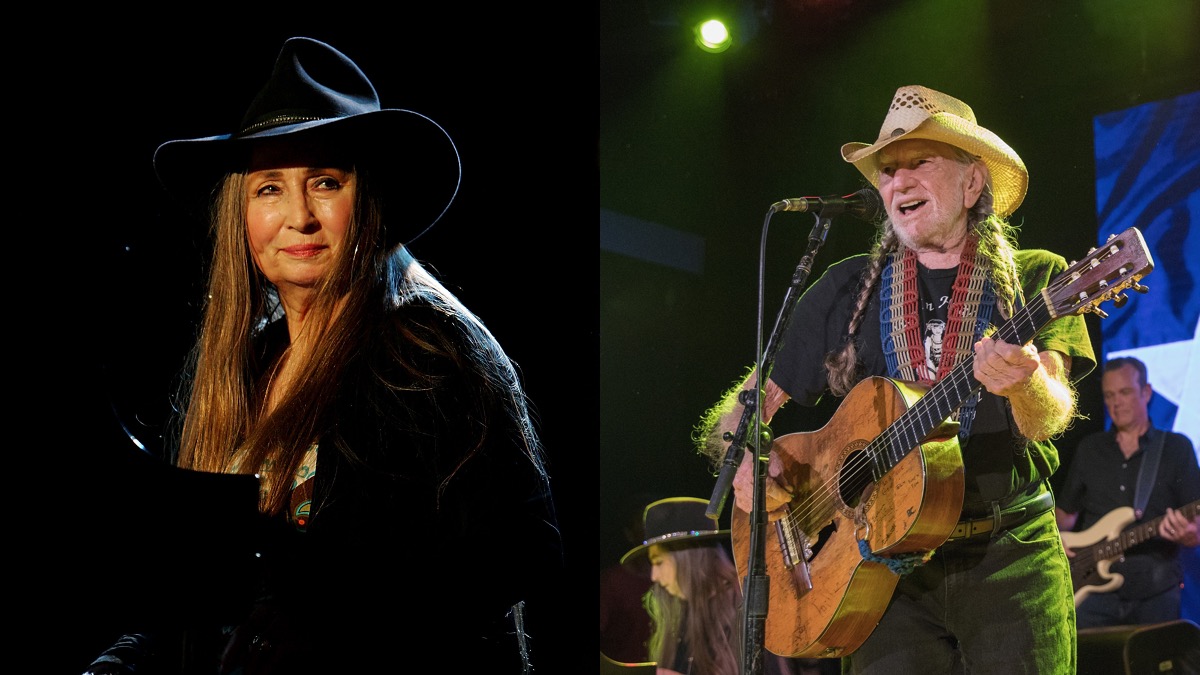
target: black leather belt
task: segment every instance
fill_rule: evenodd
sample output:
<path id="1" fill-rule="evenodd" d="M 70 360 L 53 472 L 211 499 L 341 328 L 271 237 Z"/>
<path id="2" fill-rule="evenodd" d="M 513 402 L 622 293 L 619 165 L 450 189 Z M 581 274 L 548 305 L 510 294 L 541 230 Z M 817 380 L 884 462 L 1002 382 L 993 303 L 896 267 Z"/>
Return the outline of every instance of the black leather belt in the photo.
<path id="1" fill-rule="evenodd" d="M 960 520 L 946 541 L 960 540 L 987 533 L 997 532 L 1015 526 L 1049 510 L 1054 506 L 1053 492 L 1046 490 L 1040 494 L 1025 501 L 996 511 L 989 516 L 973 519 Z"/>

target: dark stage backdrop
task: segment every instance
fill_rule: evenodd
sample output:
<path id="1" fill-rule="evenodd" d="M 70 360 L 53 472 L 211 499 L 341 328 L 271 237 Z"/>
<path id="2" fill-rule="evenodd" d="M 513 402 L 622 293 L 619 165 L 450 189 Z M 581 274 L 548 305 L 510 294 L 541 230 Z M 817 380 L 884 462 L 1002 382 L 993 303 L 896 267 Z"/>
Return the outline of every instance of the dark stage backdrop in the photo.
<path id="1" fill-rule="evenodd" d="M 865 185 L 861 175 L 838 155 L 842 143 L 875 139 L 892 95 L 900 85 L 922 84 L 957 96 L 973 107 L 981 124 L 998 133 L 1023 156 L 1032 177 L 1028 196 L 1014 215 L 1022 247 L 1049 249 L 1076 260 L 1097 244 L 1099 175 L 1094 138 L 1096 117 L 1200 91 L 1200 42 L 1193 27 L 1200 25 L 1200 6 L 1185 0 L 1132 5 L 1116 0 L 965 2 L 950 0 L 895 2 L 795 0 L 755 3 L 758 31 L 747 41 L 722 54 L 702 53 L 688 41 L 682 8 L 668 3 L 613 0 L 601 4 L 600 213 L 601 566 L 614 561 L 628 546 L 620 531 L 621 517 L 647 491 L 709 498 L 715 479 L 689 438 L 702 413 L 756 359 L 758 330 L 768 336 L 813 227 L 811 214 L 777 213 L 763 231 L 768 206 L 785 197 L 849 194 Z M 851 216 L 837 216 L 817 256 L 810 283 L 833 261 L 867 249 L 874 230 Z M 1098 374 L 1080 382 L 1081 420 L 1057 442 L 1066 463 L 1082 435 L 1105 427 Z M 791 403 L 774 421 L 774 434 L 818 429 L 835 410 L 825 404 L 809 410 Z M 1160 268 L 1146 280 L 1152 297 L 1193 277 Z M 1163 181 L 1146 172 L 1128 204 L 1136 215 Z M 1142 324 L 1156 321 L 1131 305 L 1109 314 Z M 1099 317 L 1086 319 L 1098 354 L 1106 337 Z M 1152 156 L 1148 153 L 1112 158 L 1137 168 Z M 1195 160 L 1195 137 L 1174 147 Z M 1149 139 L 1151 121 L 1134 129 Z"/>
<path id="2" fill-rule="evenodd" d="M 39 672 L 77 672 L 108 643 L 122 583 L 169 576 L 155 541 L 183 538 L 207 508 L 169 512 L 167 496 L 139 485 L 128 468 L 132 457 L 160 457 L 170 392 L 196 329 L 206 244 L 202 227 L 184 217 L 158 187 L 150 162 L 155 147 L 165 140 L 231 132 L 259 86 L 266 80 L 283 41 L 294 34 L 323 39 L 352 57 L 373 81 L 386 107 L 411 108 L 443 124 L 458 145 L 464 173 L 458 197 L 442 220 L 411 247 L 490 328 L 520 367 L 547 449 L 564 539 L 566 574 L 548 572 L 547 581 L 578 597 L 569 615 L 537 618 L 552 629 L 530 645 L 536 672 L 558 673 L 580 647 L 574 626 L 590 625 L 596 613 L 591 562 L 596 559 L 597 347 L 595 223 L 594 46 L 590 41 L 592 18 L 568 17 L 581 31 L 547 30 L 538 9 L 404 7 L 393 13 L 331 6 L 314 13 L 303 8 L 239 8 L 215 16 L 162 8 L 124 29 L 118 16 L 72 16 L 73 30 L 48 17 L 54 32 L 29 31 L 25 48 L 10 47 L 10 145 L 24 149 L 10 156 L 10 229 L 21 235 L 10 247 L 20 309 L 13 371 L 18 373 L 10 434 L 18 459 L 31 458 L 37 480 L 15 480 L 24 495 L 18 557 L 38 582 L 27 612 L 54 648 L 38 649 Z M 418 542 L 396 542 L 430 558 L 430 579 L 397 579 L 399 583 L 488 583 L 489 551 L 479 551 L 478 579 L 440 580 L 435 557 Z M 505 528 L 505 513 L 499 512 L 494 527 Z M 402 610 L 421 620 L 420 606 Z"/>

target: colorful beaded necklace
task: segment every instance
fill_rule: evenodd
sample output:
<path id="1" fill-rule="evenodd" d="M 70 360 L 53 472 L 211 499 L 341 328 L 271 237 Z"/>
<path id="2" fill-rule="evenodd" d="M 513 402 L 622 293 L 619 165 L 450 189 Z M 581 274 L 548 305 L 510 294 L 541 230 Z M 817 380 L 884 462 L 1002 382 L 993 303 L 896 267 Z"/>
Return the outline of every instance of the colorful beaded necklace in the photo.
<path id="1" fill-rule="evenodd" d="M 919 297 L 916 254 L 903 246 L 898 254 L 891 254 L 881 276 L 880 320 L 882 345 L 890 377 L 901 380 L 929 384 L 946 376 L 952 368 L 973 351 L 973 344 L 982 337 L 988 325 L 995 302 L 995 295 L 988 274 L 991 265 L 978 251 L 976 236 L 968 236 L 961 255 L 948 309 L 943 354 L 936 374 L 931 374 L 927 368 L 918 310 Z M 969 432 L 979 394 L 977 393 L 962 405 L 956 413 L 960 424 L 960 439 L 965 440 Z"/>

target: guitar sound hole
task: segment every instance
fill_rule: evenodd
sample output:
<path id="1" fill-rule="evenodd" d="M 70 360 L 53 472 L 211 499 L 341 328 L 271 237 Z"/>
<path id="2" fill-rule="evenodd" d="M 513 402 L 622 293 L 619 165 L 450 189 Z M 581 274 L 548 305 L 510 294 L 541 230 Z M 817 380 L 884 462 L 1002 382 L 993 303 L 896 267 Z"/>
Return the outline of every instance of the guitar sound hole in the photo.
<path id="1" fill-rule="evenodd" d="M 842 469 L 839 473 L 838 490 L 842 502 L 852 510 L 869 501 L 874 485 L 868 467 L 868 456 L 862 449 L 846 453 L 842 463 Z"/>

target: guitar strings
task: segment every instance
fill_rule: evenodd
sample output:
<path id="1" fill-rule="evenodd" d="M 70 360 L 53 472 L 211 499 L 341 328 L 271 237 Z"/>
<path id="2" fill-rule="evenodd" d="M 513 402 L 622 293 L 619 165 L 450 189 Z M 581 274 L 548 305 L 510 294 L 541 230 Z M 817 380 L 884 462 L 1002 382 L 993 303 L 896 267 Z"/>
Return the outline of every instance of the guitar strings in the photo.
<path id="1" fill-rule="evenodd" d="M 933 414 L 957 400 L 956 409 L 982 386 L 973 376 L 974 355 L 968 353 L 945 378 L 919 398 L 904 412 L 859 452 L 849 458 L 842 471 L 833 473 L 781 517 L 792 530 L 798 524 L 824 522 L 827 511 L 831 516 L 839 499 L 839 476 L 849 476 L 855 485 L 875 467 L 879 469 L 868 482 L 875 482 L 910 452 L 924 442 L 927 435 L 942 424 L 944 417 Z M 1044 326 L 1055 317 L 1042 302 L 1023 307 L 993 333 L 995 338 L 1008 342 L 1025 344 L 1029 340 L 1021 339 L 1018 328 L 1027 321 L 1031 340 L 1036 334 L 1039 325 Z M 1072 283 L 1061 279 L 1068 275 L 1064 273 L 1047 285 L 1047 289 L 1059 291 Z M 800 530 L 810 537 L 814 534 L 801 526 Z M 881 461 L 885 452 L 891 464 Z"/>
<path id="2" fill-rule="evenodd" d="M 1070 263 L 1066 270 L 1050 281 L 1039 293 L 1044 302 L 1022 306 L 1009 321 L 996 329 L 995 337 L 1011 344 L 1025 344 L 1034 338 L 1040 328 L 1057 318 L 1086 311 L 1093 311 L 1092 307 L 1107 299 L 1111 299 L 1130 286 L 1136 286 L 1137 276 L 1145 267 L 1144 261 L 1130 260 L 1143 266 L 1131 274 L 1129 267 L 1121 267 L 1113 284 L 1102 278 L 1084 290 L 1068 294 L 1061 293 L 1068 287 L 1077 284 L 1087 270 L 1100 267 L 1100 260 L 1106 260 L 1125 248 L 1124 234 L 1119 241 L 1115 236 L 1110 236 L 1103 248 L 1091 250 L 1082 261 Z M 923 443 L 931 432 L 941 426 L 945 416 L 931 414 L 940 410 L 933 405 L 939 403 L 945 406 L 956 399 L 955 411 L 982 386 L 973 376 L 973 354 L 968 353 L 952 370 L 943 381 L 954 386 L 955 399 L 949 398 L 940 382 L 921 396 L 889 426 L 847 462 L 843 471 L 858 480 L 873 466 L 879 469 L 873 476 L 876 481 L 912 451 Z M 782 522 L 794 531 L 795 522 L 808 520 L 815 513 L 814 523 L 826 520 L 825 513 L 835 514 L 837 502 L 826 497 L 840 493 L 839 477 L 843 472 L 836 472 L 782 516 Z M 1029 339 L 1021 339 L 1018 331 L 1022 320 L 1028 320 Z M 1051 304 L 1061 299 L 1067 312 L 1055 313 Z M 881 462 L 881 444 L 883 451 L 895 450 L 887 455 L 892 465 Z M 1084 557 L 1091 558 L 1093 551 L 1090 546 Z M 814 528 L 810 528 L 801 532 L 807 537 Z M 915 417 L 924 427 L 912 421 Z"/>
<path id="3" fill-rule="evenodd" d="M 942 409 L 956 399 L 955 411 L 982 386 L 973 376 L 973 354 L 969 354 L 942 380 L 953 386 L 954 398 L 942 390 L 950 388 L 939 383 L 927 392 L 846 463 L 842 471 L 827 479 L 781 518 L 793 530 L 796 523 L 822 523 L 836 511 L 836 499 L 840 499 L 839 476 L 846 474 L 858 481 L 874 466 L 879 469 L 873 476 L 872 481 L 877 480 L 925 440 L 929 433 L 942 425 L 942 415 L 932 415 L 939 409 L 933 404 L 941 404 Z M 1112 297 L 1135 281 L 1124 267 L 1118 270 L 1118 275 L 1126 278 L 1110 288 L 1105 279 L 1083 291 L 1064 295 L 1062 291 L 1078 282 L 1083 275 L 1075 270 L 1100 267 L 1100 260 L 1114 256 L 1125 242 L 1110 237 L 1106 247 L 1089 251 L 1089 257 L 1078 263 L 1071 263 L 1066 270 L 1050 281 L 1039 295 L 1044 302 L 1024 306 L 1008 321 L 997 329 L 994 337 L 1012 344 L 1024 344 L 1036 337 L 1038 330 L 1056 318 L 1091 306 Z M 1077 304 L 1068 303 L 1068 313 L 1056 314 L 1049 302 L 1052 298 L 1075 299 Z M 1030 337 L 1022 340 L 1018 328 L 1022 327 L 1022 321 L 1027 321 Z M 881 452 L 887 451 L 892 465 L 881 462 Z M 806 536 L 812 534 L 801 527 Z"/>

